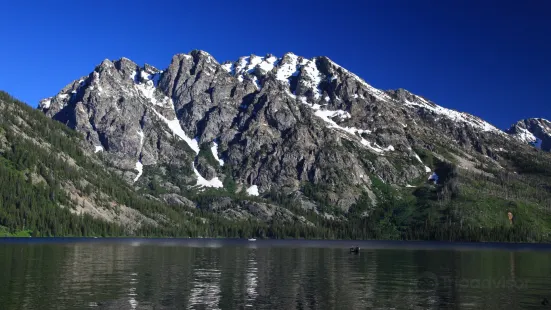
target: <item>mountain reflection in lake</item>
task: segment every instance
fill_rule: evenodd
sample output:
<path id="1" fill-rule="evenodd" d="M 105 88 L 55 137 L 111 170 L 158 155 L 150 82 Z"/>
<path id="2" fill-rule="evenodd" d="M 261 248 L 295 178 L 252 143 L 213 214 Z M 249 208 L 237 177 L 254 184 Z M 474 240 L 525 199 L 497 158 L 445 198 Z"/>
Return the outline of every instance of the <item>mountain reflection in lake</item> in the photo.
<path id="1" fill-rule="evenodd" d="M 297 241 L 265 241 L 249 242 L 245 240 L 113 239 L 0 239 L 0 309 L 7 309 L 315 309 L 410 309 L 445 308 L 490 309 L 541 308 L 544 298 L 551 300 L 551 253 L 548 246 L 480 245 L 429 243 Z M 348 248 L 355 245 L 362 246 L 360 254 L 349 253 Z"/>

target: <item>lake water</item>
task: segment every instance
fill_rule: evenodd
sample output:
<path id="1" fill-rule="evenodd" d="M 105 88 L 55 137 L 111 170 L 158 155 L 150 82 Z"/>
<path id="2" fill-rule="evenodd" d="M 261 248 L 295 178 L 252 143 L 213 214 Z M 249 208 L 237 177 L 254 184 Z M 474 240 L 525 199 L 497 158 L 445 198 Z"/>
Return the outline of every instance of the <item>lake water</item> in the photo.
<path id="1" fill-rule="evenodd" d="M 0 239 L 0 309 L 292 309 L 425 309 L 429 308 L 504 309 L 551 308 L 541 304 L 545 297 L 551 302 L 551 247 L 546 245 L 463 244 L 404 242 L 297 241 L 264 241 L 195 239 Z M 359 254 L 349 253 L 348 248 L 358 245 L 362 248 Z"/>

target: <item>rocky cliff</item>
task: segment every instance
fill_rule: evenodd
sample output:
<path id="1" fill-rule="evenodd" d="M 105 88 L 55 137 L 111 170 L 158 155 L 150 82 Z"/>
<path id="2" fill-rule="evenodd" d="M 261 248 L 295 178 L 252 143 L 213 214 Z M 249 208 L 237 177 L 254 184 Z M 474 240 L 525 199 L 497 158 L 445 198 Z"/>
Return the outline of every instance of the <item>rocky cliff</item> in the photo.
<path id="1" fill-rule="evenodd" d="M 547 152 L 551 151 L 551 123 L 547 120 L 539 118 L 531 118 L 529 119 L 522 120 L 512 125 L 507 132 L 513 136 L 517 139 L 522 142 L 531 144 Z"/>
<path id="2" fill-rule="evenodd" d="M 508 134 L 473 115 L 444 108 L 427 99 L 402 89 L 384 91 L 374 88 L 359 77 L 325 57 L 305 58 L 289 53 L 281 57 L 252 55 L 221 64 L 208 53 L 196 50 L 188 54 L 176 54 L 166 70 L 160 70 L 149 65 L 140 66 L 126 58 L 114 61 L 105 60 L 89 74 L 71 82 L 56 95 L 41 101 L 39 107 L 46 115 L 84 134 L 90 150 L 95 152 L 116 169 L 117 173 L 137 189 L 155 186 L 166 192 L 182 196 L 209 188 L 232 194 L 271 197 L 276 193 L 298 197 L 302 207 L 309 209 L 323 204 L 347 211 L 365 194 L 373 206 L 377 205 L 380 192 L 374 191 L 373 180 L 404 188 L 425 182 L 436 168 L 432 156 L 441 161 L 453 162 L 463 169 L 481 172 L 483 168 L 498 168 L 505 153 L 513 149 L 529 150 L 530 146 L 517 140 L 519 130 L 535 130 L 531 122 L 519 124 Z M 549 149 L 549 137 L 539 133 L 543 149 Z"/>

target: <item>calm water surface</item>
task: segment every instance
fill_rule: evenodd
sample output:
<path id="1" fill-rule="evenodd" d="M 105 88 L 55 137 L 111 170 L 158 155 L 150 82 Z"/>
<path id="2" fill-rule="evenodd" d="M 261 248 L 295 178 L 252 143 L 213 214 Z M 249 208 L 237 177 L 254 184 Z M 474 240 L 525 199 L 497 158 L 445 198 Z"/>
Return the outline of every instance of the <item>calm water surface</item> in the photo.
<path id="1" fill-rule="evenodd" d="M 193 239 L 0 239 L 0 309 L 291 309 L 436 309 L 449 308 L 482 309 L 534 309 L 551 308 L 541 304 L 545 297 L 551 302 L 551 247 L 519 245 L 379 242 L 308 241 L 264 241 Z M 350 254 L 348 248 L 357 245 L 362 247 L 360 254 Z"/>

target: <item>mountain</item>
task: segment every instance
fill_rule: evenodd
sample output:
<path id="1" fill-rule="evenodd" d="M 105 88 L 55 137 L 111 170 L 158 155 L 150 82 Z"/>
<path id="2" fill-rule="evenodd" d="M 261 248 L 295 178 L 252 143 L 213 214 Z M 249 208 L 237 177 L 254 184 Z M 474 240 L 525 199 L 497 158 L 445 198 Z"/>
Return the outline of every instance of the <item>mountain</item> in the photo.
<path id="1" fill-rule="evenodd" d="M 522 120 L 512 125 L 510 129 L 509 128 L 507 132 L 516 138 L 520 141 L 531 144 L 547 152 L 551 151 L 551 123 L 547 120 L 539 118 L 531 118 L 529 119 Z"/>
<path id="2" fill-rule="evenodd" d="M 271 55 L 243 57 L 236 62 L 219 65 L 212 56 L 201 50 L 174 56 L 168 69 L 161 71 L 148 65 L 140 67 L 126 58 L 113 62 L 105 60 L 91 74 L 68 85 L 57 95 L 42 101 L 40 107 L 47 115 L 83 133 L 93 149 L 105 152 L 106 159 L 120 170 L 128 181 L 150 182 L 152 172 L 143 173 L 142 169 L 170 166 L 180 170 L 179 180 L 173 180 L 167 187 L 193 185 L 223 188 L 222 180 L 230 178 L 236 182 L 238 191 L 244 188 L 253 193 L 265 193 L 273 189 L 291 192 L 299 190 L 305 182 L 332 186 L 324 197 L 341 208 L 348 209 L 364 191 L 370 191 L 369 175 L 373 174 L 386 182 L 404 186 L 420 177 L 425 178 L 429 170 L 416 154 L 414 148 L 426 149 L 428 145 L 454 144 L 463 152 L 473 152 L 494 157 L 498 150 L 491 145 L 507 145 L 509 136 L 475 116 L 446 109 L 404 90 L 385 92 L 375 89 L 356 76 L 325 57 L 306 59 L 290 53 L 279 59 Z M 399 170 L 393 163 L 402 162 Z"/>
<path id="3" fill-rule="evenodd" d="M 167 203 L 137 193 L 133 188 L 117 175 L 118 170 L 109 166 L 89 148 L 82 135 L 12 97 L 4 92 L 0 92 L 0 235 L 39 236 L 183 236 L 248 236 L 262 230 L 266 236 L 275 236 L 271 228 L 284 232 L 284 228 L 270 227 L 263 223 L 238 220 L 229 221 L 208 211 L 203 211 L 195 208 L 195 202 L 174 194 L 160 195 Z M 257 212 L 259 218 L 270 211 L 270 218 L 278 220 L 293 228 L 288 222 L 300 223 L 301 219 L 285 209 L 259 201 L 242 200 L 236 206 Z M 196 202 L 203 203 L 201 197 L 193 196 Z"/>
<path id="4" fill-rule="evenodd" d="M 174 56 L 168 68 L 161 70 L 149 65 L 140 66 L 126 58 L 113 61 L 105 60 L 89 74 L 76 79 L 57 94 L 40 102 L 39 109 L 47 116 L 81 133 L 84 149 L 110 168 L 110 172 L 143 197 L 161 204 L 185 206 L 232 221 L 251 220 L 271 225 L 279 222 L 315 230 L 323 237 L 336 237 L 410 239 L 513 240 L 541 240 L 549 237 L 551 218 L 548 210 L 551 200 L 549 154 L 540 151 L 473 115 L 444 108 L 425 98 L 402 89 L 382 91 L 325 57 L 305 58 L 289 53 L 281 57 L 252 55 L 221 64 L 203 50 Z M 515 214 L 515 224 L 508 223 L 507 210 Z"/>

